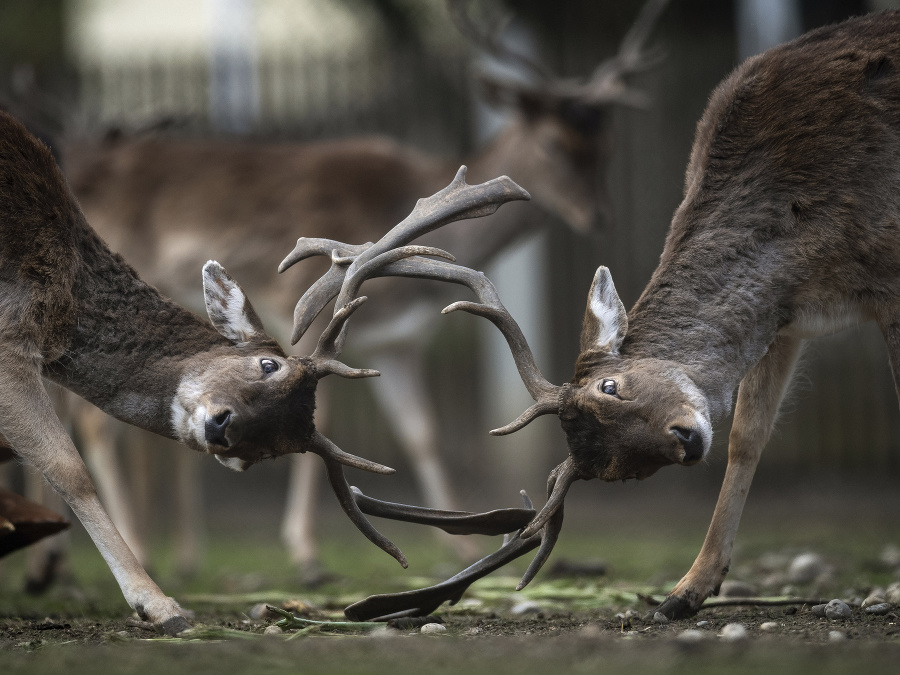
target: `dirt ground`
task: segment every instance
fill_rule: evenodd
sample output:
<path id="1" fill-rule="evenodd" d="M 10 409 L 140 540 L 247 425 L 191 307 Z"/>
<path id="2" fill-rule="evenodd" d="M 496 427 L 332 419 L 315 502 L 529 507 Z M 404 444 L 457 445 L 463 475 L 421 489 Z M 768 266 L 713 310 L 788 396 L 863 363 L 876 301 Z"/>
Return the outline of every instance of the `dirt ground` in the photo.
<path id="1" fill-rule="evenodd" d="M 619 498 L 601 517 L 576 513 L 551 560 L 603 561 L 604 574 L 559 577 L 545 571 L 522 593 L 512 591 L 525 563 L 478 581 L 455 607 L 442 606 L 435 614 L 446 630 L 424 635 L 417 626 L 343 626 L 342 608 L 370 594 L 427 586 L 459 569 L 447 561 L 447 551 L 411 527 L 384 528 L 406 550 L 412 569 L 406 572 L 334 520 L 341 539 L 327 543 L 323 558 L 337 578 L 314 589 L 299 582 L 273 532 L 242 533 L 240 538 L 214 532 L 202 570 L 190 581 L 176 576 L 170 549 L 162 542 L 153 568 L 164 589 L 196 612 L 192 633 L 173 639 L 135 625 L 113 581 L 89 541 L 76 531 L 73 538 L 70 578 L 39 597 L 21 591 L 24 556 L 7 558 L 0 569 L 0 672 L 161 672 L 255 672 L 274 668 L 316 673 L 421 672 L 424 667 L 435 672 L 622 672 L 792 672 L 843 673 L 856 666 L 900 673 L 900 604 L 878 617 L 854 607 L 850 618 L 840 620 L 815 617 L 809 603 L 780 606 L 724 606 L 702 609 L 696 617 L 662 624 L 642 619 L 651 607 L 646 596 L 661 597 L 690 565 L 702 541 L 710 504 L 681 499 L 676 513 Z M 877 494 L 865 487 L 862 494 L 844 490 L 851 499 L 809 498 L 796 491 L 789 498 L 761 497 L 745 516 L 729 579 L 746 584 L 759 597 L 841 598 L 854 606 L 874 589 L 900 582 L 900 565 L 892 556 L 900 542 L 900 511 L 892 490 Z M 278 617 L 256 618 L 253 608 L 263 603 L 291 608 L 296 615 L 328 623 L 271 634 Z M 813 552 L 819 564 L 806 579 L 791 578 L 791 567 L 798 557 Z M 743 625 L 743 636 L 732 640 L 728 624 Z"/>

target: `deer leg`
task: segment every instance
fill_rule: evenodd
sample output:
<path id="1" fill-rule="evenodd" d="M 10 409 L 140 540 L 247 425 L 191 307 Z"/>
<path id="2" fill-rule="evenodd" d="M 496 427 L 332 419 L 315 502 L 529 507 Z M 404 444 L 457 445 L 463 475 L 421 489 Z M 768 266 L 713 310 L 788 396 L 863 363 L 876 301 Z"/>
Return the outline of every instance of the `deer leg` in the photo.
<path id="1" fill-rule="evenodd" d="M 66 578 L 69 574 L 67 559 L 69 544 L 69 532 L 64 532 L 40 541 L 28 547 L 26 557 L 25 592 L 36 595 L 42 594 L 58 580 Z M 62 513 L 65 509 L 63 500 L 47 484 L 40 474 L 30 468 L 25 471 L 25 492 L 28 499 L 58 513 Z"/>
<path id="2" fill-rule="evenodd" d="M 96 482 L 98 492 L 113 522 L 141 565 L 147 565 L 148 559 L 145 542 L 134 505 L 128 498 L 128 494 L 132 489 L 131 482 L 122 464 L 117 443 L 116 422 L 96 407 L 85 402 L 78 405 L 78 410 L 74 417 L 83 456 Z"/>
<path id="3" fill-rule="evenodd" d="M 728 463 L 724 480 L 710 526 L 698 557 L 688 572 L 656 610 L 669 618 L 683 618 L 696 613 L 706 598 L 716 593 L 729 568 L 734 541 L 743 508 L 758 461 L 771 433 L 780 403 L 787 387 L 800 350 L 800 339 L 779 336 L 770 347 L 766 355 L 744 378 L 739 386 L 733 424 L 729 438 Z"/>
<path id="4" fill-rule="evenodd" d="M 189 627 L 181 609 L 175 601 L 165 596 L 144 570 L 116 529 L 100 502 L 86 467 L 56 414 L 41 380 L 37 365 L 33 363 L 23 363 L 19 355 L 0 359 L 0 391 L 5 392 L 0 398 L 0 431 L 23 460 L 39 469 L 51 485 L 65 500 L 84 526 L 113 573 L 128 603 L 141 617 L 160 626 L 168 633 L 175 634 Z"/>
<path id="5" fill-rule="evenodd" d="M 370 380 L 375 388 L 376 399 L 398 437 L 401 446 L 411 461 L 420 490 L 428 507 L 446 510 L 456 510 L 458 502 L 440 458 L 437 437 L 438 423 L 423 375 L 424 368 L 417 350 L 405 344 L 400 348 L 378 350 L 372 357 L 372 366 L 381 372 L 383 376 Z M 479 547 L 472 539 L 449 535 L 443 532 L 436 532 L 438 538 L 448 544 L 462 561 L 469 562 L 480 557 Z"/>
<path id="6" fill-rule="evenodd" d="M 190 578 L 196 573 L 200 562 L 200 552 L 203 546 L 204 535 L 203 512 L 203 496 L 199 462 L 202 458 L 199 453 L 185 452 L 183 448 L 178 448 L 173 456 L 175 476 L 176 544 L 177 571 L 182 578 Z"/>

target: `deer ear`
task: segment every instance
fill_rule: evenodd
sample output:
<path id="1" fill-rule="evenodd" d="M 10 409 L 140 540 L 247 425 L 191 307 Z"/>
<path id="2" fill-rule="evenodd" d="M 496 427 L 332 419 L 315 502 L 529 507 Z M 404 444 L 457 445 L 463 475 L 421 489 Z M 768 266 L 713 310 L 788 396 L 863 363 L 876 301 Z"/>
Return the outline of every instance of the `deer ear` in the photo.
<path id="1" fill-rule="evenodd" d="M 208 261 L 203 268 L 203 280 L 205 303 L 210 320 L 218 332 L 231 341 L 237 343 L 248 343 L 268 339 L 260 319 L 239 285 L 232 279 L 221 265 L 214 261 Z"/>
<path id="2" fill-rule="evenodd" d="M 584 319 L 580 347 L 582 352 L 599 349 L 616 354 L 627 332 L 628 326 L 626 310 L 615 289 L 609 269 L 602 265 L 597 270 L 590 289 Z"/>

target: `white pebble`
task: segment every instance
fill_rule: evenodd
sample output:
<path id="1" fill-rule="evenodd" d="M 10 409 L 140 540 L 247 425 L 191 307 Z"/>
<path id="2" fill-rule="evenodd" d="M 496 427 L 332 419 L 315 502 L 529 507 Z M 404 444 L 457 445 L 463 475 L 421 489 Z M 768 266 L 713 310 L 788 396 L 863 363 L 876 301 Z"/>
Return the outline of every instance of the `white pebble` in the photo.
<path id="1" fill-rule="evenodd" d="M 511 614 L 516 615 L 534 614 L 542 612 L 542 607 L 537 602 L 531 601 L 525 601 L 514 605 L 511 609 Z"/>
<path id="2" fill-rule="evenodd" d="M 443 624 L 433 623 L 429 623 L 424 625 L 420 628 L 420 632 L 424 634 L 437 634 L 446 632 L 446 628 Z"/>
<path id="3" fill-rule="evenodd" d="M 847 639 L 847 635 L 842 631 L 833 630 L 829 632 L 828 637 L 829 642 L 836 642 L 843 641 Z"/>
<path id="4" fill-rule="evenodd" d="M 727 580 L 722 582 L 719 593 L 719 597 L 750 597 L 755 596 L 757 592 L 756 588 L 746 582 L 735 580 Z"/>
<path id="5" fill-rule="evenodd" d="M 698 642 L 706 639 L 707 634 L 703 631 L 695 629 L 686 629 L 676 636 L 677 639 L 685 642 Z"/>
<path id="6" fill-rule="evenodd" d="M 821 555 L 814 553 L 805 553 L 795 557 L 790 566 L 788 572 L 788 578 L 792 583 L 803 584 L 812 582 L 827 571 L 825 562 Z"/>
<path id="7" fill-rule="evenodd" d="M 709 625 L 709 621 L 704 620 L 696 622 L 696 627 L 701 628 L 705 627 Z"/>
<path id="8" fill-rule="evenodd" d="M 883 590 L 882 592 L 878 593 L 873 592 L 864 599 L 860 605 L 863 610 L 871 606 L 875 605 L 884 604 L 886 600 Z"/>
<path id="9" fill-rule="evenodd" d="M 668 624 L 670 619 L 660 612 L 655 612 L 653 618 L 653 622 L 657 624 Z"/>
<path id="10" fill-rule="evenodd" d="M 747 629 L 743 624 L 737 623 L 731 623 L 724 626 L 720 634 L 721 638 L 727 641 L 738 641 L 744 639 L 747 634 Z"/>
<path id="11" fill-rule="evenodd" d="M 825 616 L 830 619 L 846 619 L 852 617 L 852 609 L 844 602 L 838 599 L 833 599 L 825 606 Z"/>
<path id="12" fill-rule="evenodd" d="M 885 599 L 889 602 L 895 604 L 900 604 L 900 582 L 894 582 L 887 587 L 885 594 Z"/>
<path id="13" fill-rule="evenodd" d="M 881 603 L 868 606 L 864 611 L 868 614 L 879 616 L 886 615 L 891 611 L 892 605 L 888 603 Z"/>
<path id="14" fill-rule="evenodd" d="M 779 624 L 774 621 L 769 621 L 763 623 L 759 626 L 760 630 L 767 631 L 774 631 L 779 628 Z"/>
<path id="15" fill-rule="evenodd" d="M 279 635 L 283 633 L 283 630 L 279 626 L 273 625 L 269 625 L 263 631 L 265 635 Z"/>

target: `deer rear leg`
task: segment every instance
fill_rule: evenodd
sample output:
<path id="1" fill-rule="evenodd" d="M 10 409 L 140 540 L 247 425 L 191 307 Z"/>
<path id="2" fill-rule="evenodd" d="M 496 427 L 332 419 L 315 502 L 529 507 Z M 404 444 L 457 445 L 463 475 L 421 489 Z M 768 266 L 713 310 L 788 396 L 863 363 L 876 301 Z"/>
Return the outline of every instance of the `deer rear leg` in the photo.
<path id="1" fill-rule="evenodd" d="M 700 552 L 690 570 L 654 612 L 660 612 L 670 619 L 692 616 L 697 612 L 706 598 L 717 592 L 729 569 L 734 541 L 743 508 L 758 461 L 771 433 L 779 406 L 787 387 L 800 350 L 800 339 L 779 336 L 762 359 L 744 378 L 739 387 L 733 425 L 729 436 L 728 463 L 725 476 L 711 523 Z"/>
<path id="2" fill-rule="evenodd" d="M 0 358 L 0 419 L 0 431 L 23 460 L 39 469 L 51 485 L 65 500 L 84 526 L 113 573 L 129 605 L 142 617 L 173 635 L 190 626 L 177 602 L 164 595 L 139 564 L 101 505 L 87 469 L 57 416 L 42 383 L 37 364 L 23 363 L 18 355 Z"/>

